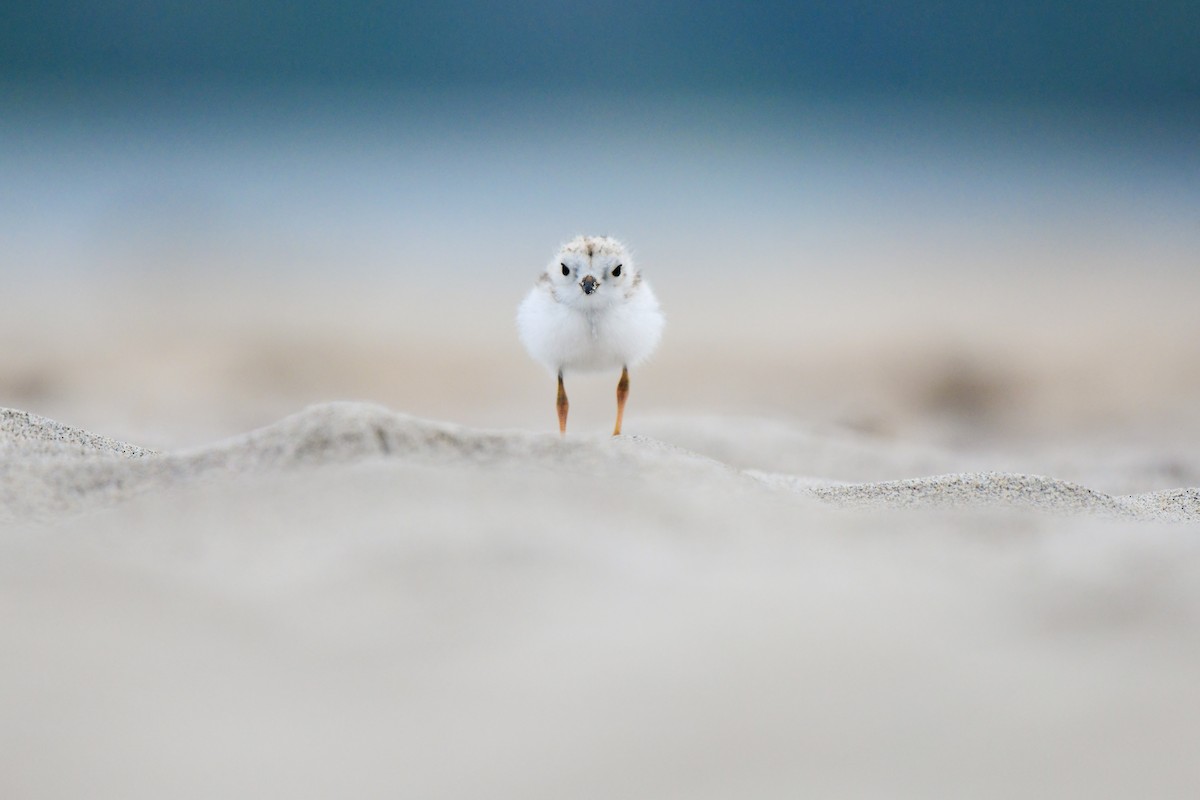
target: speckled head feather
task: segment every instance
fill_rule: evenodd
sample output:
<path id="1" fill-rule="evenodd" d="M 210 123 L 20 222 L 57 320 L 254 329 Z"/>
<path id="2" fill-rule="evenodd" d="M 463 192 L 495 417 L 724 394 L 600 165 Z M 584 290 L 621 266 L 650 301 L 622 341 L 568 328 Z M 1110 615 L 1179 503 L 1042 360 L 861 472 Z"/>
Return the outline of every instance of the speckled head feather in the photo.
<path id="1" fill-rule="evenodd" d="M 565 254 L 578 254 L 590 259 L 600 256 L 610 256 L 629 259 L 628 249 L 617 239 L 606 236 L 591 236 L 579 235 L 562 246 L 559 252 Z M 625 266 L 632 270 L 632 265 Z"/>

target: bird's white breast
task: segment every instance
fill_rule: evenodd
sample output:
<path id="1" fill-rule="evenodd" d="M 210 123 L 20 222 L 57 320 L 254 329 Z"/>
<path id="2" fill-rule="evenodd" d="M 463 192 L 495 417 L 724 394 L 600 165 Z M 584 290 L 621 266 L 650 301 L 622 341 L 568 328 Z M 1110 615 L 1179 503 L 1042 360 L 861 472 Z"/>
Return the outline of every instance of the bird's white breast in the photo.
<path id="1" fill-rule="evenodd" d="M 647 283 L 643 282 L 630 296 L 619 303 L 591 308 L 568 305 L 558 301 L 546 285 L 540 284 L 529 293 L 518 310 L 517 323 L 519 336 L 530 354 L 552 371 L 594 371 L 637 365 L 652 353 L 661 338 L 664 319 L 655 296 Z"/>

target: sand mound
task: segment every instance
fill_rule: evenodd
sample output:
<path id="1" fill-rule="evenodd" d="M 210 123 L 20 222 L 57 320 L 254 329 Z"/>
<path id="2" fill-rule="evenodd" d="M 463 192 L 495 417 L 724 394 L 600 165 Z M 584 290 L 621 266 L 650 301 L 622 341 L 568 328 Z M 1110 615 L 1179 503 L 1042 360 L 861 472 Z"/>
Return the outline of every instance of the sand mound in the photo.
<path id="1" fill-rule="evenodd" d="M 1200 489 L 1179 489 L 1122 497 L 1114 497 L 1072 483 L 1039 476 L 1004 473 L 965 473 L 883 483 L 810 488 L 814 495 L 841 506 L 878 509 L 996 507 L 1042 511 L 1058 514 L 1094 514 L 1161 521 L 1200 521 Z"/>
<path id="2" fill-rule="evenodd" d="M 156 488 L 162 489 L 188 482 L 388 459 L 410 464 L 488 470 L 563 470 L 583 476 L 633 475 L 652 485 L 681 486 L 719 491 L 744 490 L 751 484 L 840 507 L 883 510 L 999 508 L 1067 514 L 1101 515 L 1153 521 L 1200 520 L 1200 502 L 1197 489 L 1178 489 L 1119 498 L 1069 482 L 1033 475 L 987 472 L 971 472 L 850 485 L 819 475 L 787 475 L 748 468 L 760 463 L 834 467 L 836 471 L 899 470 L 904 462 L 915 469 L 938 462 L 937 454 L 893 451 L 873 460 L 865 443 L 783 432 L 763 422 L 739 449 L 716 433 L 726 426 L 720 421 L 693 420 L 689 426 L 659 424 L 657 428 L 686 441 L 701 441 L 708 451 L 731 456 L 737 467 L 648 437 L 558 436 L 514 431 L 485 431 L 416 419 L 366 403 L 330 403 L 309 408 L 270 426 L 212 445 L 163 455 L 17 411 L 4 410 L 0 432 L 0 506 L 8 519 L 72 511 L 113 502 Z"/>
<path id="3" fill-rule="evenodd" d="M 90 459 L 95 458 L 133 458 L 150 455 L 152 451 L 64 425 L 49 419 L 14 409 L 0 408 L 0 460 L 6 461 L 52 458 Z"/>
<path id="4" fill-rule="evenodd" d="M 734 485 L 751 481 L 711 460 L 653 440 L 634 436 L 614 441 L 594 436 L 561 440 L 555 435 L 518 432 L 487 432 L 412 418 L 374 405 L 359 403 L 332 403 L 315 406 L 262 429 L 207 446 L 161 455 L 20 412 L 8 412 L 0 443 L 0 520 L 42 516 L 105 505 L 154 489 L 167 489 L 194 481 L 233 480 L 249 474 L 260 475 L 386 459 L 412 464 L 474 469 L 564 469 L 579 473 L 615 474 L 657 468 L 674 481 L 717 475 Z"/>

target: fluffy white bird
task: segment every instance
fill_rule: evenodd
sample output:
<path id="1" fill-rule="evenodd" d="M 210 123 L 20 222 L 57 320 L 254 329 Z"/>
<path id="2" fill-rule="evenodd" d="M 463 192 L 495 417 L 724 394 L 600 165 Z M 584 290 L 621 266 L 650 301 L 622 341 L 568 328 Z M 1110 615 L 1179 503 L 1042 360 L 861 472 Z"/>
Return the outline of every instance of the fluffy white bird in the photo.
<path id="1" fill-rule="evenodd" d="M 629 392 L 628 369 L 649 357 L 660 341 L 665 322 L 657 300 L 648 283 L 642 277 L 625 246 L 614 238 L 599 236 L 578 236 L 560 249 L 517 310 L 517 326 L 520 339 L 532 357 L 558 375 L 557 407 L 560 432 L 565 435 L 568 407 L 563 375 L 576 371 L 597 371 L 622 368 L 617 388 L 617 416 L 613 436 L 620 434 L 625 403 Z"/>

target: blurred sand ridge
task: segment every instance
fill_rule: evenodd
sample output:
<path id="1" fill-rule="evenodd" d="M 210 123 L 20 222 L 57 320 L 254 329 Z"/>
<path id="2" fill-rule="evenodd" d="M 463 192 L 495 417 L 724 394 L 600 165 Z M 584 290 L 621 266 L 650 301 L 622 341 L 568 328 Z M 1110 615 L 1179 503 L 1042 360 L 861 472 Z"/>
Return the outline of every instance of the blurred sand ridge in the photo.
<path id="1" fill-rule="evenodd" d="M 882 437 L 950 447 L 1185 447 L 1200 444 L 1200 327 L 1190 292 L 1173 290 L 1175 281 L 1104 276 L 1022 276 L 993 284 L 964 276 L 849 275 L 817 281 L 807 275 L 741 270 L 728 281 L 687 275 L 687 265 L 668 262 L 648 265 L 670 321 L 663 345 L 651 362 L 634 373 L 630 412 L 635 431 L 639 415 L 716 414 L 755 416 L 819 427 L 841 426 Z M 310 403 L 336 399 L 369 400 L 421 416 L 469 424 L 547 430 L 553 427 L 553 380 L 522 353 L 513 328 L 513 312 L 537 266 L 458 282 L 447 280 L 269 284 L 247 279 L 237 287 L 67 283 L 54 293 L 10 292 L 8 313 L 0 319 L 0 402 L 157 447 L 197 444 L 271 422 Z M 580 376 L 571 380 L 572 431 L 594 431 L 610 425 L 616 376 Z"/>

